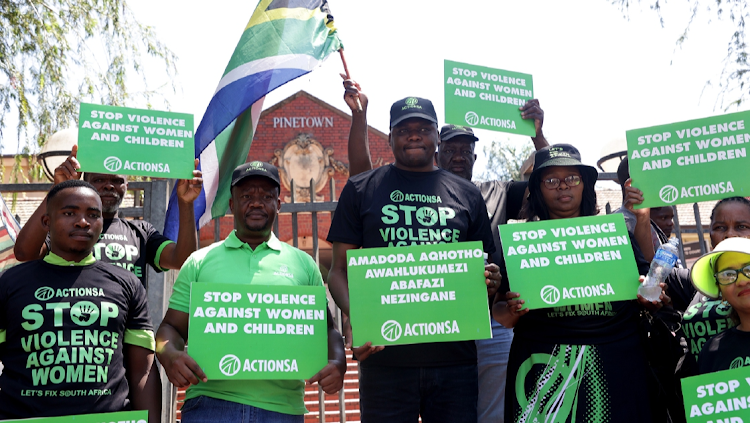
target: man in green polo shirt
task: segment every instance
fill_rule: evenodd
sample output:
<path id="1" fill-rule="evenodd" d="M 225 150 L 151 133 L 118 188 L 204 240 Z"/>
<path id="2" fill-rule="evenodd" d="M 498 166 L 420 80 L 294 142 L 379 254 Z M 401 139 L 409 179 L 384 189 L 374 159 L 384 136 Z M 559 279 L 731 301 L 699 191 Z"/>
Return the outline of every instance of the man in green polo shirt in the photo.
<path id="1" fill-rule="evenodd" d="M 190 288 L 191 283 L 214 282 L 266 285 L 323 285 L 321 274 L 312 258 L 302 251 L 278 240 L 271 230 L 281 204 L 279 197 L 280 189 L 278 170 L 270 164 L 256 161 L 240 165 L 232 174 L 230 209 L 234 217 L 235 230 L 225 240 L 193 253 L 184 264 L 175 283 L 168 311 L 157 333 L 157 355 L 172 383 L 179 387 L 189 386 L 182 410 L 182 422 L 303 422 L 306 410 L 304 404 L 304 380 L 279 380 L 209 381 L 200 367 L 185 351 L 188 333 Z M 328 349 L 329 363 L 307 382 L 318 382 L 326 393 L 333 394 L 341 389 L 346 366 L 342 338 L 332 323 L 332 316 L 328 312 Z M 281 265 L 288 267 L 287 275 L 273 275 Z"/>

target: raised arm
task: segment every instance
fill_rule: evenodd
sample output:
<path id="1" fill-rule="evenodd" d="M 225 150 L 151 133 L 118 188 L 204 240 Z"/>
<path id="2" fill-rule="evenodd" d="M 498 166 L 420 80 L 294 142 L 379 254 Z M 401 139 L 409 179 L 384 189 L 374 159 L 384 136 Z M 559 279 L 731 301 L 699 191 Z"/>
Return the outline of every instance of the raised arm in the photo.
<path id="1" fill-rule="evenodd" d="M 14 254 L 17 260 L 22 261 L 28 261 L 37 259 L 45 256 L 47 252 L 47 248 L 45 243 L 47 232 L 42 226 L 41 219 L 45 213 L 47 204 L 45 198 L 26 223 L 18 234 L 17 241 L 14 247 Z M 63 163 L 55 169 L 53 179 L 53 184 L 56 185 L 67 180 L 76 179 L 80 179 L 82 174 L 78 171 L 80 165 L 76 158 L 78 146 L 74 144 L 71 153 Z"/>
<path id="2" fill-rule="evenodd" d="M 159 264 L 162 268 L 178 270 L 189 256 L 198 249 L 199 244 L 196 229 L 193 204 L 201 192 L 203 180 L 201 171 L 197 170 L 199 162 L 199 158 L 194 160 L 195 169 L 191 180 L 179 180 L 177 187 L 179 222 L 178 238 L 176 243 L 169 243 L 163 250 L 159 259 Z"/>
<path id="3" fill-rule="evenodd" d="M 349 171 L 351 176 L 373 169 L 369 146 L 367 118 L 366 118 L 368 99 L 366 95 L 362 92 L 359 84 L 355 81 L 348 79 L 342 73 L 343 83 L 345 88 L 344 99 L 351 111 L 352 115 L 352 121 L 349 135 L 348 146 Z M 359 112 L 356 102 L 357 97 L 360 99 L 362 110 Z"/>
<path id="4" fill-rule="evenodd" d="M 542 148 L 549 145 L 543 133 L 542 129 L 544 117 L 544 111 L 542 110 L 538 99 L 527 100 L 525 105 L 519 108 L 521 111 L 521 117 L 524 119 L 533 119 L 535 124 L 536 136 L 531 138 L 537 151 Z"/>
<path id="5" fill-rule="evenodd" d="M 129 396 L 133 410 L 148 410 L 148 423 L 159 423 L 161 419 L 161 381 L 154 357 L 154 352 L 137 345 L 127 344 L 123 344 L 123 351 L 126 367 L 126 376 L 128 380 L 129 388 Z"/>
<path id="6" fill-rule="evenodd" d="M 636 216 L 636 225 L 634 231 L 634 237 L 639 246 L 644 257 L 647 262 L 651 262 L 655 254 L 651 233 L 650 214 L 650 209 L 646 208 L 638 209 L 634 209 L 634 205 L 641 204 L 644 200 L 642 191 L 637 188 L 631 186 L 631 178 L 624 183 L 624 198 L 623 202 L 624 206 Z"/>

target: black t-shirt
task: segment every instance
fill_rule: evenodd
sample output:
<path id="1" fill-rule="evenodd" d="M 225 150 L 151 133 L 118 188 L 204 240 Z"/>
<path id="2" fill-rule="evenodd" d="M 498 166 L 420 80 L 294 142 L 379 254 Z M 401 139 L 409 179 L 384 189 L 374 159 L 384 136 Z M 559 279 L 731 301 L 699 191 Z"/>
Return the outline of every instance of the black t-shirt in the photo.
<path id="1" fill-rule="evenodd" d="M 705 349 L 704 344 L 712 337 L 723 332 L 728 329 L 733 327 L 734 323 L 730 317 L 733 308 L 727 303 L 717 299 L 711 299 L 697 292 L 683 316 L 683 321 L 682 328 L 687 341 L 688 351 L 697 360 L 702 349 Z"/>
<path id="2" fill-rule="evenodd" d="M 112 219 L 105 219 L 100 239 L 95 245 L 93 251 L 94 257 L 98 260 L 119 266 L 131 272 L 144 283 L 146 276 L 146 264 L 150 265 L 156 272 L 162 272 L 162 268 L 156 265 L 156 255 L 162 245 L 172 241 L 158 231 L 148 222 L 140 220 L 130 220 L 116 218 Z M 49 242 L 47 244 L 49 252 Z"/>
<path id="3" fill-rule="evenodd" d="M 129 389 L 123 362 L 123 345 L 126 329 L 141 331 L 154 331 L 149 318 L 145 288 L 131 272 L 100 262 L 85 266 L 59 266 L 36 260 L 12 268 L 0 275 L 0 330 L 6 330 L 5 342 L 0 343 L 0 360 L 5 365 L 0 378 L 0 418 L 23 418 L 123 411 L 128 405 Z"/>
<path id="4" fill-rule="evenodd" d="M 702 349 L 699 356 L 698 363 L 699 373 L 702 374 L 743 367 L 750 366 L 750 332 L 746 332 L 733 327 L 711 338 Z"/>
<path id="5" fill-rule="evenodd" d="M 508 219 L 518 219 L 523 203 L 523 196 L 528 185 L 526 181 L 521 182 L 509 181 L 489 181 L 485 182 L 475 182 L 475 185 L 479 188 L 486 205 L 490 220 L 496 249 L 492 256 L 492 262 L 497 264 L 504 269 L 504 262 L 499 233 L 499 225 L 506 224 Z M 503 275 L 505 278 L 505 271 Z"/>
<path id="6" fill-rule="evenodd" d="M 614 341 L 635 335 L 637 330 L 640 308 L 635 300 L 563 306 L 531 310 L 520 318 L 514 329 L 515 336 L 531 340 L 542 340 L 546 342 L 560 344 L 596 344 Z M 645 275 L 649 269 L 649 264 L 645 260 L 632 235 L 630 235 L 630 243 L 633 248 L 634 256 L 640 275 Z M 607 275 L 581 273 L 581 278 L 591 280 L 606 280 Z M 507 291 L 508 287 L 505 283 L 501 288 L 501 292 Z"/>
<path id="7" fill-rule="evenodd" d="M 470 182 L 441 169 L 429 172 L 408 172 L 389 165 L 351 177 L 341 195 L 331 226 L 327 240 L 331 242 L 341 242 L 369 248 L 469 241 L 482 241 L 485 253 L 492 254 L 495 248 L 486 207 L 478 189 Z M 418 344 L 402 346 L 390 346 L 362 362 L 362 366 L 438 366 L 476 363 L 476 349 L 474 341 Z"/>

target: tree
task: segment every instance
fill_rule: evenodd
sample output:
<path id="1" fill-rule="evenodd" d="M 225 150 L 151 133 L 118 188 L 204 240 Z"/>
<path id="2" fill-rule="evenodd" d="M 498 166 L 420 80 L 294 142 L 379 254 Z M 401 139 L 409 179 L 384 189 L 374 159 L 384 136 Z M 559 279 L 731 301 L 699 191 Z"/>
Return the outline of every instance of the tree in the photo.
<path id="1" fill-rule="evenodd" d="M 149 88 L 144 71 L 145 58 L 153 57 L 163 64 L 167 77 L 173 76 L 176 71 L 174 54 L 156 38 L 152 28 L 139 24 L 124 0 L 0 0 L 0 150 L 4 145 L 7 117 L 16 113 L 16 132 L 18 139 L 18 151 L 25 154 L 34 154 L 54 132 L 77 123 L 78 106 L 81 101 L 113 105 L 123 105 L 137 99 L 145 100 L 148 106 L 157 92 Z M 143 81 L 143 91 L 134 91 L 133 79 L 139 75 Z M 20 166 L 20 156 L 16 164 Z"/>
<path id="2" fill-rule="evenodd" d="M 502 180 L 506 181 L 513 180 L 517 181 L 522 180 L 520 170 L 524 162 L 534 150 L 534 146 L 530 142 L 518 143 L 514 143 L 509 140 L 502 142 L 494 140 L 490 144 L 483 147 L 483 151 L 488 159 L 486 169 L 479 175 L 478 179 L 483 181 L 492 180 Z"/>
<path id="3" fill-rule="evenodd" d="M 750 86 L 750 64 L 748 60 L 748 46 L 746 42 L 746 21 L 750 20 L 750 4 L 745 0 L 712 0 L 708 1 L 694 0 L 685 1 L 689 7 L 690 15 L 683 31 L 676 41 L 676 46 L 680 47 L 688 41 L 690 35 L 696 35 L 691 32 L 693 22 L 702 13 L 706 15 L 709 22 L 713 19 L 724 19 L 728 17 L 735 29 L 727 42 L 727 53 L 723 62 L 723 68 L 717 80 L 719 91 L 718 105 L 726 111 L 733 106 L 738 108 L 746 100 Z M 663 28 L 665 18 L 662 14 L 662 6 L 665 0 L 645 0 L 649 7 L 656 12 Z M 608 0 L 621 9 L 627 18 L 632 4 L 642 2 L 640 0 Z M 707 84 L 712 85 L 711 80 Z"/>

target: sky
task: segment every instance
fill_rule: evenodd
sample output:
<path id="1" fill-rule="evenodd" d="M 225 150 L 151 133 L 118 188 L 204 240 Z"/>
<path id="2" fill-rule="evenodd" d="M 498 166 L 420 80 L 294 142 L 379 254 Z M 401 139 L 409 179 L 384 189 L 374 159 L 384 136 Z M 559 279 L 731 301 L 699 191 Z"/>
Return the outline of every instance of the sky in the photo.
<path id="1" fill-rule="evenodd" d="M 687 43 L 680 49 L 674 44 L 689 19 L 687 7 L 672 1 L 664 7 L 665 26 L 660 26 L 657 14 L 635 1 L 627 17 L 608 0 L 550 1 L 464 0 L 460 1 L 382 0 L 375 2 L 332 0 L 328 1 L 343 43 L 351 75 L 370 97 L 369 124 L 387 134 L 390 104 L 409 95 L 433 100 L 441 125 L 444 117 L 443 66 L 444 59 L 532 74 L 535 94 L 545 112 L 544 132 L 550 143 L 569 142 L 581 150 L 584 163 L 595 165 L 605 144 L 617 138 L 624 138 L 626 130 L 722 114 L 722 108 L 716 105 L 717 91 L 705 83 L 719 77 L 732 25 L 717 19 L 708 24 L 709 15 L 698 15 Z M 139 22 L 154 27 L 157 35 L 178 57 L 176 83 L 179 91 L 165 93 L 173 111 L 194 113 L 196 128 L 257 2 L 253 1 L 218 0 L 213 2 L 189 0 L 127 1 Z M 347 112 L 339 72 L 344 71 L 338 55 L 332 55 L 321 67 L 267 95 L 266 108 L 302 89 Z M 479 129 L 478 153 L 483 141 L 506 140 L 517 143 L 530 142 L 530 138 Z M 148 61 L 149 85 L 160 86 L 167 82 L 156 61 Z M 480 156 L 475 175 L 485 163 Z"/>

